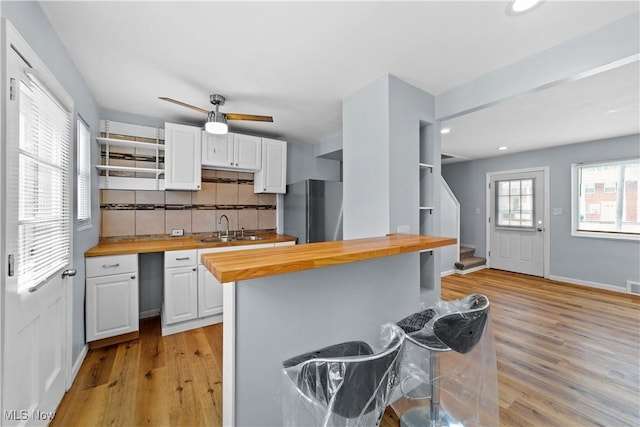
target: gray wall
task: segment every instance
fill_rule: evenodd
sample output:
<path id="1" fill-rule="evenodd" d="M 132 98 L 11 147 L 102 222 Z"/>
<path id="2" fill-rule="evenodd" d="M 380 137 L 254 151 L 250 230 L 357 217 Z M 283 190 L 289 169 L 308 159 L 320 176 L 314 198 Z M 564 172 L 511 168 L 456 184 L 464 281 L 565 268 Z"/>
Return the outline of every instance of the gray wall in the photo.
<path id="1" fill-rule="evenodd" d="M 341 165 L 339 161 L 316 157 L 315 146 L 312 144 L 295 141 L 288 141 L 287 148 L 287 182 L 288 184 L 310 179 L 314 179 L 332 181 L 340 181 L 341 177 Z"/>
<path id="2" fill-rule="evenodd" d="M 385 75 L 347 98 L 343 102 L 343 180 L 344 220 L 343 233 L 344 239 L 362 238 L 383 235 L 389 232 L 389 205 L 390 201 L 389 162 L 389 75 Z"/>
<path id="3" fill-rule="evenodd" d="M 37 1 L 3 1 L 1 12 L 2 16 L 8 19 L 45 64 L 73 99 L 76 114 L 80 114 L 90 127 L 92 139 L 99 133 L 99 108 L 84 80 L 76 68 L 43 11 Z M 84 252 L 97 243 L 99 231 L 99 213 L 97 188 L 98 177 L 96 169 L 92 177 L 92 228 L 79 232 L 74 229 L 73 238 L 73 266 L 78 272 L 73 280 L 72 319 L 72 362 L 75 362 L 85 344 L 84 315 L 85 281 Z M 92 162 L 96 162 L 99 155 L 97 144 L 91 144 Z M 74 179 L 74 196 L 77 189 L 77 184 Z M 77 207 L 74 201 L 73 211 L 75 215 Z M 74 171 L 76 167 L 76 157 L 74 153 Z"/>
<path id="4" fill-rule="evenodd" d="M 505 170 L 548 166 L 550 171 L 550 208 L 561 208 L 564 215 L 550 216 L 550 275 L 559 277 L 624 288 L 627 280 L 640 281 L 639 261 L 640 257 L 640 246 L 637 241 L 631 241 L 571 236 L 571 163 L 616 159 L 637 156 L 640 151 L 640 135 L 631 135 L 617 138 L 587 142 L 442 166 L 442 174 L 461 204 L 461 243 L 474 245 L 479 256 L 485 256 L 486 250 L 485 217 L 485 181 L 486 173 Z M 480 214 L 475 214 L 475 209 L 480 209 Z"/>

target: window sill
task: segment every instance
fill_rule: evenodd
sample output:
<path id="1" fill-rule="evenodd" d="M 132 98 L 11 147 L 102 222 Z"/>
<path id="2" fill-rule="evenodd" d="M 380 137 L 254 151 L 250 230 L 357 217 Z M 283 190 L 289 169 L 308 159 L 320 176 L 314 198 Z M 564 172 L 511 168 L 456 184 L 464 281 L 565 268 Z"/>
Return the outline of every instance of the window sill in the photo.
<path id="1" fill-rule="evenodd" d="M 615 233 L 601 232 L 579 231 L 574 230 L 571 235 L 574 237 L 582 237 L 602 239 L 619 240 L 636 241 L 640 241 L 640 235 L 630 234 Z"/>

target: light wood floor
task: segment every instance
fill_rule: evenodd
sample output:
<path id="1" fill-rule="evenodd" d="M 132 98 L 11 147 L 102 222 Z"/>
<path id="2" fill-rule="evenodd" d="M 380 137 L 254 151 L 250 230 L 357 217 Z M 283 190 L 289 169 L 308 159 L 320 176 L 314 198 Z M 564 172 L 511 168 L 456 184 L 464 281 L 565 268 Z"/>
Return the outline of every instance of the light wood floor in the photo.
<path id="1" fill-rule="evenodd" d="M 484 270 L 464 276 L 450 276 L 443 279 L 443 299 L 456 299 L 473 292 L 485 293 L 491 301 L 498 368 L 500 420 L 502 426 L 640 426 L 640 298 L 627 295 L 578 287 L 533 277 L 491 270 Z M 221 424 L 221 326 L 217 325 L 161 338 L 158 319 L 143 320 L 140 339 L 128 343 L 90 351 L 74 383 L 58 409 L 52 426 L 83 426 L 102 425 L 125 426 L 217 426 Z M 382 426 L 399 426 L 391 414 L 386 414 Z"/>

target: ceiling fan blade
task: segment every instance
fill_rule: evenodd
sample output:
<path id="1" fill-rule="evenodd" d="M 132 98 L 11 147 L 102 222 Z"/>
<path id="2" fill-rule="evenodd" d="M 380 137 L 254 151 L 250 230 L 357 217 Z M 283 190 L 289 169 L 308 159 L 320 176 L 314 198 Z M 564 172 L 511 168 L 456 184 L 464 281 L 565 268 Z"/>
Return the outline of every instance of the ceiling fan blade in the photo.
<path id="1" fill-rule="evenodd" d="M 253 115 L 247 114 L 229 113 L 225 113 L 226 118 L 229 120 L 239 120 L 254 121 L 269 122 L 273 122 L 273 118 L 271 116 Z"/>
<path id="2" fill-rule="evenodd" d="M 171 102 L 178 105 L 200 112 L 204 114 L 209 114 L 209 111 L 180 101 L 171 98 L 165 97 L 159 97 L 159 99 L 166 101 Z"/>

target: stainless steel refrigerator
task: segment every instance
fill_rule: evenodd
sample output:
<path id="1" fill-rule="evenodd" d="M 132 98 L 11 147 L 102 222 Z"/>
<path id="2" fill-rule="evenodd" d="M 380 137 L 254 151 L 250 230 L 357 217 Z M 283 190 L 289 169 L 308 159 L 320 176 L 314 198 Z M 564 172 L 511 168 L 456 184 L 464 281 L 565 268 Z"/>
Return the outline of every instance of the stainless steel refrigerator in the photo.
<path id="1" fill-rule="evenodd" d="M 334 181 L 306 180 L 287 185 L 287 192 L 284 198 L 284 230 L 285 234 L 298 237 L 298 244 L 326 241 L 342 240 L 342 183 Z"/>

